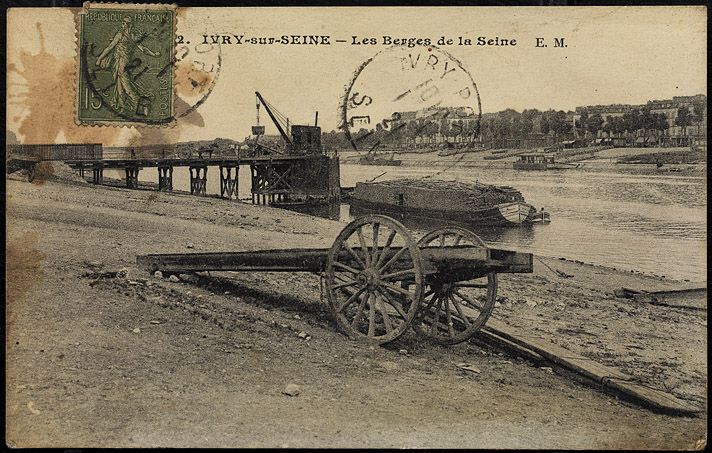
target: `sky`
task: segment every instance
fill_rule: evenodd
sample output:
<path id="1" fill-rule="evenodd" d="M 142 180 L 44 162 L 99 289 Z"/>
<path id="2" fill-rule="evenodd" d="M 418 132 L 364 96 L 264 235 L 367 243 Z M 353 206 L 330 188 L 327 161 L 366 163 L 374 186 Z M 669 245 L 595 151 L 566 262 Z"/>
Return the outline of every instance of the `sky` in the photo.
<path id="1" fill-rule="evenodd" d="M 466 69 L 477 87 L 483 113 L 511 108 L 520 111 L 526 108 L 573 110 L 576 106 L 614 103 L 639 104 L 648 100 L 706 93 L 706 9 L 702 7 L 426 7 L 394 7 L 388 8 L 340 7 L 328 8 L 188 8 L 178 14 L 177 33 L 190 42 L 184 64 L 215 66 L 220 58 L 219 73 L 211 88 L 201 93 L 178 93 L 190 104 L 204 97 L 198 109 L 201 121 L 179 121 L 173 140 L 209 139 L 219 137 L 242 140 L 255 122 L 255 91 L 259 91 L 295 124 L 312 123 L 318 110 L 320 126 L 326 131 L 337 128 L 344 93 L 358 67 L 371 58 L 367 90 L 377 90 L 400 84 L 397 73 L 391 71 L 399 58 L 373 57 L 384 51 L 383 36 L 398 38 L 429 38 L 434 45 L 441 36 L 457 41 L 460 36 L 475 41 L 478 37 L 516 39 L 517 46 L 438 46 Z M 76 58 L 75 9 L 26 8 L 9 10 L 7 64 L 21 72 L 8 71 L 8 129 L 17 132 L 29 112 L 28 78 L 42 77 L 41 71 L 23 72 L 21 54 L 36 55 L 41 51 L 68 62 Z M 330 35 L 331 46 L 301 46 L 221 44 L 201 53 L 210 46 L 196 47 L 204 33 L 253 36 L 310 35 Z M 75 81 L 67 76 L 58 82 L 58 89 L 73 96 Z M 129 139 L 136 131 L 125 127 L 106 147 Z M 65 106 L 45 105 L 63 119 L 72 113 Z M 352 37 L 376 39 L 377 45 L 351 45 Z M 553 38 L 564 38 L 566 47 L 554 48 Z M 543 38 L 549 47 L 536 48 L 536 38 Z M 402 51 L 422 52 L 428 49 L 420 47 Z M 266 133 L 277 133 L 270 124 Z M 263 110 L 261 122 L 267 120 Z"/>

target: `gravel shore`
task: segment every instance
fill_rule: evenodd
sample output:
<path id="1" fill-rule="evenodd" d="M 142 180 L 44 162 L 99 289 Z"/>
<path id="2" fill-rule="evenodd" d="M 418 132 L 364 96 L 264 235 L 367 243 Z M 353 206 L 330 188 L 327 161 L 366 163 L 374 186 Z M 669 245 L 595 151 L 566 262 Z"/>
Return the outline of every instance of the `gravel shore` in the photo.
<path id="1" fill-rule="evenodd" d="M 427 343 L 412 333 L 385 347 L 371 347 L 348 339 L 338 331 L 325 302 L 321 302 L 319 277 L 312 274 L 222 273 L 175 282 L 152 277 L 135 265 L 138 254 L 330 246 L 344 224 L 288 211 L 218 199 L 54 181 L 31 183 L 7 180 L 6 435 L 9 445 L 21 447 L 427 447 L 587 449 L 693 449 L 706 437 L 707 414 L 692 418 L 657 414 L 576 382 L 521 358 L 470 343 L 448 348 Z M 621 287 L 654 290 L 678 288 L 680 282 L 548 257 L 536 257 L 534 274 L 502 274 L 494 316 L 520 331 L 543 336 L 572 351 L 627 372 L 649 386 L 663 389 L 699 407 L 707 407 L 706 311 L 657 306 L 614 297 L 613 291 Z M 288 384 L 298 385 L 298 396 L 283 393 Z M 461 370 L 456 364 L 470 363 L 480 374 Z"/>

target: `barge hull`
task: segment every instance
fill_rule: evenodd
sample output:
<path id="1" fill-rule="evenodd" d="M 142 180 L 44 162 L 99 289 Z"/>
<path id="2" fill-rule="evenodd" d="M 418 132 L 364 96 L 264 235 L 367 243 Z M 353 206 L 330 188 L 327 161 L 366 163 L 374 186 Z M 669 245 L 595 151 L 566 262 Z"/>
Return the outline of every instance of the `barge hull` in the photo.
<path id="1" fill-rule="evenodd" d="M 354 207 L 399 218 L 410 217 L 416 217 L 434 220 L 447 220 L 461 223 L 479 225 L 514 225 L 528 223 L 536 211 L 534 207 L 526 203 L 516 202 L 503 204 L 480 210 L 462 211 L 417 208 L 381 203 L 370 202 L 352 197 L 348 202 Z"/>

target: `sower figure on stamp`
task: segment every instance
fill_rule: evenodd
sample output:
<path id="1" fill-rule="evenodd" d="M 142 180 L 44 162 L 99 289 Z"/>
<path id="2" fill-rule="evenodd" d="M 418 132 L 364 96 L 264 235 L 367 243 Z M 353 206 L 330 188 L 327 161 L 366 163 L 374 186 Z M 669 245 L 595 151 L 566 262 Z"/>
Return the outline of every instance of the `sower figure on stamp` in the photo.
<path id="1" fill-rule="evenodd" d="M 127 67 L 131 61 L 132 54 L 136 48 L 152 57 L 158 57 L 161 53 L 152 51 L 138 42 L 143 37 L 135 36 L 132 32 L 131 18 L 125 17 L 119 30 L 108 45 L 97 58 L 96 63 L 101 69 L 113 69 L 113 92 L 110 100 L 114 108 L 121 110 L 132 110 L 137 112 L 141 108 L 145 109 L 149 106 L 140 104 L 140 98 L 151 98 L 150 94 L 138 81 L 133 78 Z M 146 116 L 149 112 L 141 112 Z"/>

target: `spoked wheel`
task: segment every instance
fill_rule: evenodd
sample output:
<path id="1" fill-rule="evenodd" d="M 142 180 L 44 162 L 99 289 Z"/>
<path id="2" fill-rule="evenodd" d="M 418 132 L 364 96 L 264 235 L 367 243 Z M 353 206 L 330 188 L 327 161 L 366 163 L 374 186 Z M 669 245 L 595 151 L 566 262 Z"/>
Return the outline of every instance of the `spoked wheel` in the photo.
<path id="1" fill-rule="evenodd" d="M 440 343 L 447 344 L 455 344 L 465 341 L 482 328 L 492 312 L 495 302 L 497 286 L 496 273 L 491 272 L 469 280 L 454 281 L 453 276 L 437 274 L 429 278 L 425 286 L 424 300 L 414 323 L 415 330 Z M 448 227 L 430 232 L 417 243 L 421 247 L 436 247 L 440 248 L 464 246 L 486 247 L 480 238 L 470 231 L 457 227 Z"/>
<path id="2" fill-rule="evenodd" d="M 364 339 L 381 344 L 393 341 L 405 332 L 415 317 L 422 300 L 423 288 L 423 266 L 419 248 L 409 233 L 402 224 L 388 217 L 377 215 L 368 215 L 355 220 L 345 227 L 335 241 L 329 252 L 326 270 L 327 295 L 338 324 L 350 337 Z"/>

